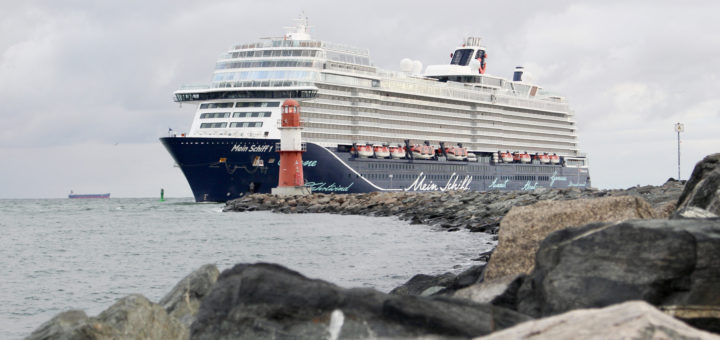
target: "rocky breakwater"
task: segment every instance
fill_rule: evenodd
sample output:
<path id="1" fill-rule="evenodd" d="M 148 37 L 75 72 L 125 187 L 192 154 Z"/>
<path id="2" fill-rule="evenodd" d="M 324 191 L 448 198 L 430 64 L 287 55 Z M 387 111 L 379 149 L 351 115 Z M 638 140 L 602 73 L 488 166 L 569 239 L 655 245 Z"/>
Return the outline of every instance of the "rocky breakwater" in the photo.
<path id="1" fill-rule="evenodd" d="M 542 201 L 562 201 L 589 198 L 624 196 L 632 196 L 639 197 L 648 202 L 657 216 L 667 216 L 674 211 L 677 200 L 683 189 L 683 183 L 671 179 L 661 186 L 644 186 L 621 190 L 569 189 L 548 189 L 542 188 L 531 191 L 498 192 L 500 191 L 482 192 L 450 191 L 446 192 L 376 192 L 364 194 L 324 194 L 318 193 L 306 196 L 280 197 L 269 194 L 254 194 L 227 202 L 224 211 L 242 212 L 264 210 L 282 213 L 318 213 L 353 214 L 375 216 L 395 216 L 413 223 L 439 226 L 452 231 L 463 228 L 475 231 L 496 233 L 501 220 L 512 207 L 529 205 Z"/>

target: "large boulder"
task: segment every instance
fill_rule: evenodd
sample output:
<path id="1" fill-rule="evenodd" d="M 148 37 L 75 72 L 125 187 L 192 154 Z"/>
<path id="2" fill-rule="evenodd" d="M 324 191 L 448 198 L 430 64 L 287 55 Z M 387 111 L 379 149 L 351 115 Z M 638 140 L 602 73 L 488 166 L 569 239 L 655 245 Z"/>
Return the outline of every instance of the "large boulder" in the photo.
<path id="1" fill-rule="evenodd" d="M 68 340 L 73 339 L 73 331 L 88 322 L 88 318 L 84 311 L 78 310 L 69 310 L 58 314 L 48 321 L 42 324 L 29 335 L 25 340 L 45 340 L 49 339 L 58 340 Z"/>
<path id="2" fill-rule="evenodd" d="M 693 306 L 720 306 L 720 223 L 720 219 L 680 219 L 676 220 L 636 220 L 617 223 L 595 223 L 580 227 L 561 230 L 550 235 L 543 241 L 537 254 L 536 264 L 532 273 L 522 280 L 515 299 L 505 297 L 503 301 L 516 301 L 518 311 L 538 318 L 565 312 L 573 309 L 602 307 L 630 300 L 644 300 L 654 305 Z"/>
<path id="3" fill-rule="evenodd" d="M 163 306 L 169 314 L 177 319 L 189 328 L 194 320 L 200 305 L 200 301 L 208 294 L 215 283 L 220 272 L 214 264 L 208 264 L 199 268 L 178 282 L 174 288 L 159 301 L 159 304 Z"/>
<path id="4" fill-rule="evenodd" d="M 647 303 L 640 301 L 631 301 L 600 309 L 580 309 L 551 317 L 529 321 L 478 339 L 487 340 L 515 340 L 522 339 L 545 340 L 565 340 L 584 339 L 588 340 L 621 339 L 650 340 L 672 339 L 683 340 L 689 339 L 708 340 L 720 340 L 720 336 L 695 329 L 663 313 Z"/>
<path id="5" fill-rule="evenodd" d="M 570 227 L 583 225 L 594 222 L 612 222 L 630 219 L 645 219 L 654 217 L 654 209 L 641 198 L 633 196 L 619 196 L 593 199 L 581 199 L 569 201 L 542 201 L 529 206 L 513 207 L 502 220 L 499 232 L 498 245 L 491 258 L 484 273 L 484 281 L 501 280 L 507 280 L 521 274 L 528 273 L 532 270 L 535 259 L 535 254 L 541 241 L 552 232 Z"/>
<path id="6" fill-rule="evenodd" d="M 684 190 L 678 200 L 678 206 L 674 216 L 679 218 L 686 217 L 715 217 L 720 216 L 720 153 L 716 153 L 705 157 L 704 159 L 697 163 L 690 178 L 686 184 Z"/>
<path id="7" fill-rule="evenodd" d="M 260 264 L 239 264 L 223 272 L 210 293 L 202 302 L 196 321 L 191 326 L 192 339 L 276 338 L 314 339 L 327 338 L 410 337 L 432 334 L 446 336 L 472 337 L 489 333 L 530 319 L 514 311 L 488 304 L 479 304 L 455 299 L 389 295 L 370 289 L 344 289 L 330 283 L 305 277 L 298 273 L 278 265 Z"/>
<path id="8" fill-rule="evenodd" d="M 188 328 L 171 316 L 159 305 L 151 302 L 141 295 L 130 295 L 119 300 L 96 317 L 87 318 L 83 312 L 73 311 L 61 313 L 34 331 L 27 339 L 60 339 L 89 340 L 114 339 L 187 339 L 189 335 Z"/>

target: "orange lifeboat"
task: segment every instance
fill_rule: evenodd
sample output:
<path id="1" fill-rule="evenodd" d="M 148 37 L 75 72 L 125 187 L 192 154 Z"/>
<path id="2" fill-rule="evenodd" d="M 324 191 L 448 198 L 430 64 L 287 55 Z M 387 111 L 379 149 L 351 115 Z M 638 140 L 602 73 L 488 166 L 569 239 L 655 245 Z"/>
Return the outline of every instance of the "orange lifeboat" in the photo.
<path id="1" fill-rule="evenodd" d="M 414 158 L 421 159 L 428 159 L 433 158 L 433 157 L 435 153 L 435 148 L 428 145 L 414 145 L 409 149 L 412 153 Z"/>
<path id="2" fill-rule="evenodd" d="M 448 160 L 457 161 L 461 161 L 467 159 L 468 155 L 467 150 L 467 148 L 461 147 L 457 146 L 459 147 L 449 147 L 445 148 L 445 152 Z"/>
<path id="3" fill-rule="evenodd" d="M 389 149 L 387 145 L 384 145 L 380 146 L 374 146 L 373 148 L 374 154 L 376 158 L 388 158 L 390 157 L 390 153 Z"/>
<path id="4" fill-rule="evenodd" d="M 390 147 L 389 150 L 390 154 L 393 159 L 398 159 L 403 158 L 406 156 L 406 152 L 404 147 L 400 146 L 395 146 L 397 147 Z"/>
<path id="5" fill-rule="evenodd" d="M 504 152 L 500 152 L 500 157 L 503 163 L 512 163 L 513 161 L 513 155 L 508 151 Z"/>
<path id="6" fill-rule="evenodd" d="M 531 156 L 526 152 L 525 152 L 521 154 L 520 153 L 519 158 L 521 163 L 530 163 L 531 161 Z"/>
<path id="7" fill-rule="evenodd" d="M 543 164 L 547 164 L 550 163 L 550 159 L 546 152 L 538 156 L 539 161 Z"/>
<path id="8" fill-rule="evenodd" d="M 374 153 L 373 149 L 371 145 L 358 145 L 357 153 L 359 157 L 366 158 L 372 157 Z"/>

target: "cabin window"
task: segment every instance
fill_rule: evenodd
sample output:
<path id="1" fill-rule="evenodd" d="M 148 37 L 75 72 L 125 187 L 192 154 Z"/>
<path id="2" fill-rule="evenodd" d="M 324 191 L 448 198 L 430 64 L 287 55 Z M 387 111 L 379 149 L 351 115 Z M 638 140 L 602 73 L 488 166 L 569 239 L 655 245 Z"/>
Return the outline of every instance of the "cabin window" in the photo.
<path id="1" fill-rule="evenodd" d="M 230 117 L 230 112 L 215 112 L 211 113 L 204 113 L 200 115 L 200 119 L 222 118 L 226 118 Z"/>
<path id="2" fill-rule="evenodd" d="M 208 128 L 226 128 L 228 123 L 226 122 L 219 122 L 215 123 L 202 123 L 200 127 L 201 129 Z"/>

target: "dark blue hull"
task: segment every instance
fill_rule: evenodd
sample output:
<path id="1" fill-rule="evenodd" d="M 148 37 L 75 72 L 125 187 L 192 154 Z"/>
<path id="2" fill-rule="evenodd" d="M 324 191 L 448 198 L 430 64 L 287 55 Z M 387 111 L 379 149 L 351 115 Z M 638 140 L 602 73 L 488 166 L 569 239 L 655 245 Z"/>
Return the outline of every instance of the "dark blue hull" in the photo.
<path id="1" fill-rule="evenodd" d="M 538 188 L 590 187 L 590 178 L 587 168 L 566 167 L 561 165 L 500 163 L 434 160 L 356 158 L 351 153 L 323 147 L 313 143 L 307 143 L 307 152 L 303 154 L 303 166 L 305 185 L 312 188 L 313 192 L 332 193 L 362 193 L 376 191 L 436 191 L 459 190 L 487 191 L 492 190 L 532 190 Z M 166 137 L 161 140 L 185 175 L 196 200 L 221 202 L 240 197 L 249 192 L 267 193 L 278 184 L 278 166 L 279 154 L 275 150 L 275 144 L 280 140 L 256 139 L 188 137 Z"/>

